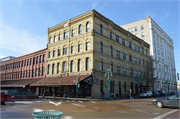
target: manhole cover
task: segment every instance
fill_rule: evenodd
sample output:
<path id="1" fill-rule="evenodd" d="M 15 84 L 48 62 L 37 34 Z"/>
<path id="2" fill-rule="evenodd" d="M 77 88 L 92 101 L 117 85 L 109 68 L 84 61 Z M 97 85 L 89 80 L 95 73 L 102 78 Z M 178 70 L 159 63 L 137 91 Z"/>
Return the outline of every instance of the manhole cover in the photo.
<path id="1" fill-rule="evenodd" d="M 154 115 L 160 114 L 162 113 L 154 112 L 149 112 L 152 114 L 156 114 Z"/>

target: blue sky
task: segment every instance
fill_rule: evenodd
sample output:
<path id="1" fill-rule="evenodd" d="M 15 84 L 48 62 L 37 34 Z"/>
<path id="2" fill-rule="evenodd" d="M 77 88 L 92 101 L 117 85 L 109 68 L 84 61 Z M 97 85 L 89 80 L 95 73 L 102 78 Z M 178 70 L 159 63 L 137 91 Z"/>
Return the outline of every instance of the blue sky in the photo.
<path id="1" fill-rule="evenodd" d="M 93 9 L 97 10 L 101 14 L 110 19 L 116 24 L 121 25 L 140 20 L 145 19 L 148 14 L 174 41 L 174 46 L 175 60 L 177 72 L 180 72 L 180 68 L 177 66 L 180 66 L 180 47 L 179 30 L 180 26 L 179 21 L 180 11 L 179 7 L 180 3 L 178 0 L 152 0 L 150 1 L 144 0 L 85 0 L 39 0 L 1 0 L 0 4 L 1 6 L 1 14 L 0 18 L 1 22 L 1 33 L 0 48 L 1 46 L 0 58 L 7 56 L 13 56 L 17 57 L 45 48 L 47 43 L 47 31 L 48 27 L 50 27 L 81 14 Z M 170 35 L 172 31 L 174 34 Z"/>

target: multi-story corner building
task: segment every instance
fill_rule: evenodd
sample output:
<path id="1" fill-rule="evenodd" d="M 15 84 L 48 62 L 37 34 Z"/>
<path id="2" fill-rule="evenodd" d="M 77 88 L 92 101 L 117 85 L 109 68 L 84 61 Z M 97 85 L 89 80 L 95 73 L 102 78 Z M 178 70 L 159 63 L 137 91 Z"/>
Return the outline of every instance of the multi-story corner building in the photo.
<path id="1" fill-rule="evenodd" d="M 1 62 L 0 65 L 1 88 L 10 89 L 12 89 L 13 84 L 15 88 L 30 88 L 29 85 L 30 84 L 41 79 L 45 77 L 46 57 L 46 49 L 42 49 L 42 50 L 37 51 L 29 54 L 18 57 L 4 61 Z M 33 92 L 35 89 L 31 87 Z"/>
<path id="2" fill-rule="evenodd" d="M 120 97 L 127 93 L 131 88 L 133 91 L 133 93 L 137 95 L 138 91 L 138 85 L 135 79 L 137 75 L 141 76 L 140 85 L 140 91 L 152 90 L 151 77 L 150 50 L 150 45 L 141 39 L 130 33 L 96 11 L 92 10 L 85 13 L 56 25 L 52 27 L 48 28 L 48 36 L 46 56 L 46 78 L 32 84 L 31 86 L 43 86 L 47 92 L 47 94 L 51 94 L 53 89 L 62 96 L 66 91 L 68 96 L 75 96 L 76 88 L 76 77 L 80 77 L 80 82 L 79 95 L 86 96 L 90 96 L 94 98 L 101 98 L 101 91 L 105 91 L 105 97 L 109 96 L 108 95 L 108 90 L 105 86 L 107 82 L 107 77 L 104 76 L 107 69 L 111 69 L 113 74 L 111 78 L 111 83 L 110 88 L 111 94 L 115 94 L 116 91 L 118 91 Z"/>
<path id="3" fill-rule="evenodd" d="M 166 93 L 170 93 L 173 90 L 177 90 L 176 85 L 177 85 L 176 78 L 176 70 L 175 65 L 174 52 L 173 41 L 163 30 L 153 19 L 148 16 L 144 19 L 130 23 L 121 26 L 121 27 L 129 31 L 129 32 L 142 39 L 149 44 L 150 44 L 150 52 L 152 64 L 152 70 L 154 82 L 154 91 L 159 90 L 165 90 Z"/>
<path id="4" fill-rule="evenodd" d="M 8 57 L 4 57 L 0 59 L 0 62 L 4 61 L 15 58 L 16 57 L 10 56 L 6 56 Z"/>

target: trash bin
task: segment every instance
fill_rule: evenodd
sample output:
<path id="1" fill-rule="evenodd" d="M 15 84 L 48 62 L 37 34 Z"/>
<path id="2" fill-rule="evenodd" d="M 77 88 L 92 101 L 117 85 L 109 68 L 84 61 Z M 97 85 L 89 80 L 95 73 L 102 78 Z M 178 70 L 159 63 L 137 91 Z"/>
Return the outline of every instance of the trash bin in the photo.
<path id="1" fill-rule="evenodd" d="M 34 117 L 34 119 L 60 119 L 60 118 L 63 113 L 62 112 L 54 111 L 43 111 L 39 112 L 35 112 L 32 114 Z"/>

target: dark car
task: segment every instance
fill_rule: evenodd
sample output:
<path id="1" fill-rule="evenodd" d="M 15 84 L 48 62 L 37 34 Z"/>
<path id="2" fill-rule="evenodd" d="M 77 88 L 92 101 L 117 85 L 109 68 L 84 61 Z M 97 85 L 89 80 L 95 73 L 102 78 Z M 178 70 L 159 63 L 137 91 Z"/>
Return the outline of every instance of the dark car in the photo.
<path id="1" fill-rule="evenodd" d="M 169 96 L 165 98 L 162 98 L 154 99 L 152 103 L 154 104 L 152 105 L 155 105 L 160 108 L 164 107 L 165 106 L 175 107 L 179 107 L 179 102 L 180 98 L 179 94 L 177 94 L 175 95 Z"/>
<path id="2" fill-rule="evenodd" d="M 31 91 L 29 89 L 21 88 L 19 89 L 15 89 L 13 92 L 17 95 L 23 95 L 23 93 L 27 93 Z"/>
<path id="3" fill-rule="evenodd" d="M 165 96 L 165 91 L 161 90 L 160 91 L 156 91 L 161 95 L 159 96 Z"/>
<path id="4" fill-rule="evenodd" d="M 179 94 L 179 92 L 177 91 L 172 91 L 170 94 L 170 95 Z"/>
<path id="5" fill-rule="evenodd" d="M 161 95 L 157 92 L 151 92 L 153 93 L 153 97 L 159 97 Z"/>

